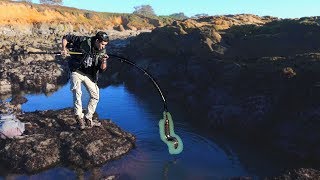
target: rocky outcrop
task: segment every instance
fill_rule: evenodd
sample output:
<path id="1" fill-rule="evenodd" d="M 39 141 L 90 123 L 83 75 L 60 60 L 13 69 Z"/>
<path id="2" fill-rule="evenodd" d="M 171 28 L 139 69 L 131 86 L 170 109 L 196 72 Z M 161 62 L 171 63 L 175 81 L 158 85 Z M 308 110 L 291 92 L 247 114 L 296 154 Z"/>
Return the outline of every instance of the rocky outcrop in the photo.
<path id="1" fill-rule="evenodd" d="M 10 102 L 1 102 L 0 100 L 0 114 L 20 114 L 21 112 L 21 105 L 28 101 L 25 97 L 17 95 L 15 96 L 13 96 Z"/>
<path id="2" fill-rule="evenodd" d="M 26 172 L 33 172 L 43 170 L 61 164 L 78 168 L 90 168 L 96 166 L 102 165 L 127 153 L 135 146 L 135 137 L 132 135 L 122 130 L 110 120 L 101 120 L 103 126 L 80 131 L 75 120 L 71 109 L 64 109 L 55 111 L 39 111 L 17 115 L 17 118 L 23 122 L 27 123 L 24 136 L 9 140 L 0 140 L 1 147 L 0 154 L 0 159 L 8 165 L 13 171 Z M 94 120 L 99 120 L 95 114 Z"/>
<path id="3" fill-rule="evenodd" d="M 228 48 L 225 53 L 225 57 L 232 58 L 237 58 L 252 59 L 264 57 L 294 56 L 297 54 L 316 52 L 320 50 L 318 45 L 320 42 L 318 37 L 320 36 L 318 17 L 313 18 L 304 18 L 293 20 L 286 19 L 270 22 L 262 26 L 250 25 L 234 26 L 224 31 L 225 35 L 223 37 L 224 41 Z"/>
<path id="4" fill-rule="evenodd" d="M 0 82 L 0 96 L 4 97 L 13 94 L 22 93 L 22 91 L 27 92 L 39 92 L 50 93 L 55 91 L 62 85 L 68 81 L 68 73 L 67 61 L 58 55 L 49 55 L 51 54 L 41 55 L 38 54 L 28 55 L 27 52 L 35 52 L 44 51 L 59 52 L 60 50 L 62 35 L 51 34 L 47 35 L 42 35 L 40 32 L 32 35 L 24 35 L 12 36 L 0 35 Z M 113 53 L 119 53 L 119 51 L 129 44 L 128 38 L 133 37 L 142 32 L 148 32 L 148 30 L 138 31 L 127 31 L 121 32 L 113 30 L 108 30 L 107 33 L 109 34 L 111 41 L 108 47 L 108 52 Z M 77 35 L 84 35 L 91 36 L 94 34 L 86 34 L 74 33 Z"/>
<path id="5" fill-rule="evenodd" d="M 315 169 L 309 168 L 300 168 L 302 169 L 298 169 L 290 171 L 282 175 L 275 177 L 270 178 L 266 178 L 266 180 L 285 180 L 293 180 L 297 179 L 302 180 L 316 180 L 320 178 L 320 171 Z"/>
<path id="6" fill-rule="evenodd" d="M 248 14 L 240 14 L 236 15 L 216 16 L 211 16 L 201 17 L 197 19 L 187 19 L 182 22 L 185 22 L 187 26 L 191 27 L 195 27 L 210 26 L 216 29 L 217 30 L 223 30 L 228 29 L 233 26 L 252 25 L 263 25 L 270 22 L 277 20 L 278 20 L 278 18 L 269 16 L 265 16 L 261 17 L 256 15 Z"/>
<path id="7" fill-rule="evenodd" d="M 38 37 L 34 36 L 22 36 L 10 37 L 2 36 L 1 42 L 0 57 L 0 82 L 2 85 L 0 91 L 0 95 L 4 95 L 18 93 L 22 91 L 29 92 L 43 92 L 48 93 L 57 90 L 59 86 L 66 83 L 68 70 L 65 63 L 59 56 L 47 55 L 28 55 L 25 53 L 31 51 L 35 52 L 40 51 L 45 51 L 50 49 L 55 50 L 59 48 L 57 42 L 60 38 L 52 36 L 48 37 L 39 35 Z"/>
<path id="8" fill-rule="evenodd" d="M 264 139 L 281 150 L 296 157 L 311 159 L 319 157 L 319 148 L 315 142 L 320 140 L 316 133 L 319 125 L 311 119 L 316 119 L 320 96 L 318 88 L 319 76 L 319 38 L 320 33 L 318 17 L 295 19 L 287 19 L 281 20 L 270 17 L 252 20 L 247 15 L 243 23 L 236 23 L 232 19 L 228 28 L 217 28 L 213 17 L 196 20 L 187 20 L 183 22 L 175 22 L 168 26 L 154 29 L 151 33 L 145 33 L 132 40 L 125 52 L 138 65 L 148 70 L 158 81 L 170 101 L 177 101 L 192 112 L 197 112 L 195 118 L 199 119 L 199 114 L 203 115 L 201 124 L 212 129 L 223 129 L 223 132 L 237 132 L 243 135 L 253 134 Z M 148 81 L 131 77 L 138 76 L 136 72 L 126 69 L 129 74 L 120 76 L 134 89 L 145 85 Z M 311 124 L 315 129 L 306 127 L 306 124 Z"/>

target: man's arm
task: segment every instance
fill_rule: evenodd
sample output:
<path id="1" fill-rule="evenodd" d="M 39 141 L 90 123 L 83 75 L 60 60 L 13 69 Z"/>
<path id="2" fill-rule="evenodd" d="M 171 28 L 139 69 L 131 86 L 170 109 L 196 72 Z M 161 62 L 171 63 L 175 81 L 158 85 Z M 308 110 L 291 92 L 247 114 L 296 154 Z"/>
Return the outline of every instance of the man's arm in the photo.
<path id="1" fill-rule="evenodd" d="M 67 54 L 67 47 L 68 43 L 72 43 L 75 47 L 79 46 L 81 41 L 82 41 L 87 37 L 83 36 L 77 36 L 69 34 L 64 36 L 63 35 L 62 42 L 62 47 L 61 51 L 62 55 L 65 54 Z"/>
<path id="2" fill-rule="evenodd" d="M 68 54 L 67 47 L 68 42 L 66 38 L 65 39 L 65 35 L 62 39 L 62 44 L 61 55 L 66 56 Z"/>

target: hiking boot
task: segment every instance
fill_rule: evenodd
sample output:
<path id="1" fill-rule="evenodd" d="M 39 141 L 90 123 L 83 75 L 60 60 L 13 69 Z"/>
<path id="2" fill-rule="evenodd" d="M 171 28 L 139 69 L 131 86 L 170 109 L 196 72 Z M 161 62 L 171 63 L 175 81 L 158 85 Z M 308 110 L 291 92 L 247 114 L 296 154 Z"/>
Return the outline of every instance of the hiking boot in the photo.
<path id="1" fill-rule="evenodd" d="M 101 126 L 101 122 L 90 120 L 86 118 L 85 119 L 87 126 L 91 128 L 95 126 L 96 127 L 100 127 Z"/>
<path id="2" fill-rule="evenodd" d="M 77 115 L 76 114 L 75 118 L 79 125 L 80 130 L 84 130 L 86 126 L 85 127 L 85 123 L 83 119 L 84 118 L 81 118 Z"/>

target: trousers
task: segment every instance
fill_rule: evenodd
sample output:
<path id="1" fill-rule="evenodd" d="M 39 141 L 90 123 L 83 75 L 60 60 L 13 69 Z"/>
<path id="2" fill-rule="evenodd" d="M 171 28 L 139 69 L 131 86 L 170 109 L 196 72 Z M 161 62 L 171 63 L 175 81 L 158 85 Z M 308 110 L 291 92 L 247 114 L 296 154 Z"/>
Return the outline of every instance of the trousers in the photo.
<path id="1" fill-rule="evenodd" d="M 71 73 L 71 90 L 73 93 L 74 113 L 81 118 L 85 117 L 90 120 L 92 120 L 93 115 L 96 109 L 97 105 L 99 101 L 99 89 L 96 83 L 92 81 L 89 77 L 84 74 L 83 74 L 76 71 Z M 90 99 L 88 104 L 87 111 L 86 115 L 83 114 L 82 105 L 82 101 L 81 99 L 82 95 L 81 84 L 83 83 L 90 95 Z"/>

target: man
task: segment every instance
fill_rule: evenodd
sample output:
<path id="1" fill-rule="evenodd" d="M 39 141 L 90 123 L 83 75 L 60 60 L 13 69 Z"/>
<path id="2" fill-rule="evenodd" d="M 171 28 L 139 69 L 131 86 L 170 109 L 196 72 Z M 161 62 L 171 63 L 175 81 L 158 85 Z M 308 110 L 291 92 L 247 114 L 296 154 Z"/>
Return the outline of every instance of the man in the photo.
<path id="1" fill-rule="evenodd" d="M 97 104 L 99 100 L 99 89 L 96 83 L 98 79 L 98 74 L 100 70 L 105 71 L 107 67 L 107 62 L 108 56 L 105 47 L 109 41 L 109 37 L 105 32 L 99 31 L 95 36 L 91 37 L 82 36 L 68 35 L 63 36 L 62 41 L 62 50 L 61 54 L 64 56 L 68 55 L 68 49 L 75 52 L 82 52 L 77 54 L 71 54 L 69 58 L 69 66 L 71 73 L 71 89 L 73 93 L 74 109 L 75 117 L 80 126 L 81 131 L 86 128 L 85 122 L 89 128 L 95 126 L 99 126 L 102 124 L 99 122 L 95 122 L 92 120 Z M 83 114 L 81 96 L 82 95 L 81 86 L 82 82 L 84 84 L 90 94 L 90 98 L 86 115 Z"/>

